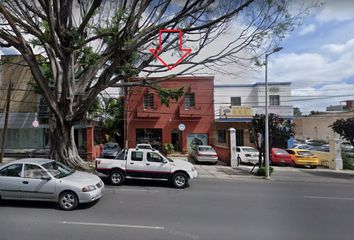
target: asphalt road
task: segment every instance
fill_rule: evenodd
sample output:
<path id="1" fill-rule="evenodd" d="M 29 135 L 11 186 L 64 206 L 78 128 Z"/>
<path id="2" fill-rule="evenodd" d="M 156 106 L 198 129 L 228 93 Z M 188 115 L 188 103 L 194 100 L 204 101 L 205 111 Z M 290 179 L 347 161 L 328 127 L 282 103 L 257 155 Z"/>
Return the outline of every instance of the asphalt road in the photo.
<path id="1" fill-rule="evenodd" d="M 74 211 L 68 212 L 59 210 L 55 204 L 13 201 L 7 201 L 0 203 L 0 240 L 27 239 L 35 240 L 74 239 L 112 239 L 117 240 L 150 239 L 173 240 L 189 239 L 193 240 L 202 239 L 219 240 L 224 239 L 237 240 L 276 239 L 316 240 L 353 239 L 354 233 L 354 184 L 336 183 L 309 183 L 283 182 L 260 180 L 215 180 L 199 179 L 192 182 L 190 188 L 182 190 L 170 188 L 168 184 L 131 182 L 127 185 L 118 187 L 106 186 L 105 197 L 95 204 L 85 205 Z"/>

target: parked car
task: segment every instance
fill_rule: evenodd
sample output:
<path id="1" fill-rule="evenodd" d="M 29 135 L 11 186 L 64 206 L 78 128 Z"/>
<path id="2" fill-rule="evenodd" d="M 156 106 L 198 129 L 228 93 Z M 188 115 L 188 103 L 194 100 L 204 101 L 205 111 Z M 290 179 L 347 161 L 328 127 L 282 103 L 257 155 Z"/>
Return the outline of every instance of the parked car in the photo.
<path id="1" fill-rule="evenodd" d="M 152 150 L 153 148 L 151 144 L 137 144 L 136 147 L 138 149 L 148 149 Z"/>
<path id="2" fill-rule="evenodd" d="M 297 149 L 293 149 L 295 148 L 291 149 L 288 149 L 287 151 L 291 156 L 292 161 L 293 165 L 298 166 L 307 166 L 313 168 L 315 168 L 320 165 L 320 163 L 319 158 L 310 151 L 309 150 Z"/>
<path id="3" fill-rule="evenodd" d="M 252 147 L 242 146 L 238 147 L 236 147 L 237 157 L 238 162 L 241 163 L 246 163 L 257 164 L 259 161 L 259 154 L 258 150 Z"/>
<path id="4" fill-rule="evenodd" d="M 341 147 L 343 151 L 350 152 L 354 150 L 354 147 L 350 144 L 352 143 L 348 142 L 345 141 L 341 143 Z"/>
<path id="5" fill-rule="evenodd" d="M 105 144 L 102 152 L 101 155 L 104 158 L 115 158 L 117 155 L 121 150 L 118 143 L 110 142 Z"/>
<path id="6" fill-rule="evenodd" d="M 271 150 L 271 154 L 270 158 L 272 163 L 274 164 L 281 165 L 292 165 L 292 160 L 290 155 L 286 150 L 278 148 L 272 148 Z"/>
<path id="7" fill-rule="evenodd" d="M 293 148 L 298 149 L 309 149 L 311 146 L 307 144 L 295 144 L 293 147 Z"/>
<path id="8" fill-rule="evenodd" d="M 208 145 L 198 145 L 195 150 L 192 151 L 190 155 L 190 157 L 198 162 L 210 162 L 214 164 L 216 164 L 218 160 L 218 156 L 214 148 Z"/>
<path id="9" fill-rule="evenodd" d="M 197 177 L 197 170 L 191 163 L 181 160 L 172 160 L 163 156 L 158 150 L 132 148 L 130 149 L 125 149 L 120 152 L 115 159 L 96 158 L 95 162 L 96 170 L 103 175 L 108 176 L 111 184 L 114 185 L 119 185 L 123 184 L 126 178 L 143 179 L 156 179 L 169 181 L 177 188 L 184 188 L 188 186 L 189 180 Z"/>
<path id="10" fill-rule="evenodd" d="M 102 197 L 104 190 L 104 184 L 100 178 L 93 174 L 84 172 L 76 171 L 56 161 L 49 159 L 32 158 L 30 159 L 24 159 L 13 161 L 0 167 L 0 199 L 25 200 L 50 201 L 57 202 L 60 208 L 64 210 L 72 210 L 76 208 L 79 203 L 86 203 L 96 201 Z"/>

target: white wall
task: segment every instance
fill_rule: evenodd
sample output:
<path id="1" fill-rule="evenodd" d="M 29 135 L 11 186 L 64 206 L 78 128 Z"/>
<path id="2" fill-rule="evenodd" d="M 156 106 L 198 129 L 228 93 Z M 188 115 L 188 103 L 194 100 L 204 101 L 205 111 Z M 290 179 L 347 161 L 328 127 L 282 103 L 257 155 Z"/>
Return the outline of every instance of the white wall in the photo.
<path id="1" fill-rule="evenodd" d="M 258 96 L 257 98 L 257 93 L 253 87 L 215 87 L 214 90 L 214 100 L 215 118 L 220 118 L 220 106 L 230 106 L 231 104 L 231 97 L 241 97 L 241 105 L 247 105 L 251 106 L 255 103 L 257 102 Z"/>
<path id="2" fill-rule="evenodd" d="M 265 88 L 264 84 L 257 84 L 255 85 L 240 85 L 220 86 L 216 85 L 214 89 L 214 100 L 215 118 L 220 118 L 220 106 L 231 106 L 231 97 L 241 97 L 241 105 L 254 107 L 254 111 L 259 112 L 264 111 L 265 99 Z M 280 95 L 280 107 L 273 106 L 269 108 L 271 113 L 274 109 L 274 113 L 283 112 L 288 114 L 285 115 L 293 116 L 293 107 L 291 101 L 291 85 L 282 85 L 269 83 L 268 88 L 269 91 L 268 95 Z"/>

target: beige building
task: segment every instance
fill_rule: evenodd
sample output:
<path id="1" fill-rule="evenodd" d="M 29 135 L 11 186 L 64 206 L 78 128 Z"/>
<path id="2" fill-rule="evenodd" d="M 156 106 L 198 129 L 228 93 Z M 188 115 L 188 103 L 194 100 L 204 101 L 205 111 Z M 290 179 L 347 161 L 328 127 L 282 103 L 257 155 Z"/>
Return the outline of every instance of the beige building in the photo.
<path id="1" fill-rule="evenodd" d="M 329 126 L 334 123 L 338 119 L 345 119 L 349 118 L 354 117 L 354 110 L 349 112 L 328 112 L 309 116 L 305 116 L 299 117 L 294 118 L 294 123 L 296 124 L 295 133 L 297 139 L 303 139 L 301 140 L 309 139 L 329 141 L 330 139 L 334 139 L 335 135 L 334 131 Z"/>

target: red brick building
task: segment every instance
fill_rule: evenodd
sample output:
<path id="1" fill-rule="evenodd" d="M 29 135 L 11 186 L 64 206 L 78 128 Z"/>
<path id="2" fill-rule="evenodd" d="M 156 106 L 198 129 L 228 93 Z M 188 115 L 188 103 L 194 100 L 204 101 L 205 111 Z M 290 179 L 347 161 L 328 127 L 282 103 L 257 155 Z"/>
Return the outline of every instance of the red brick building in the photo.
<path id="1" fill-rule="evenodd" d="M 213 101 L 214 77 L 178 77 L 158 83 L 163 88 L 184 88 L 184 95 L 177 101 L 171 101 L 168 107 L 161 104 L 158 95 L 155 90 L 147 87 L 128 87 L 126 97 L 125 115 L 127 119 L 125 129 L 125 142 L 128 147 L 134 147 L 139 143 L 150 143 L 154 148 L 162 149 L 162 145 L 166 143 L 172 143 L 175 147 L 177 151 L 187 152 L 196 144 L 212 144 L 212 124 L 214 120 L 214 108 Z"/>

